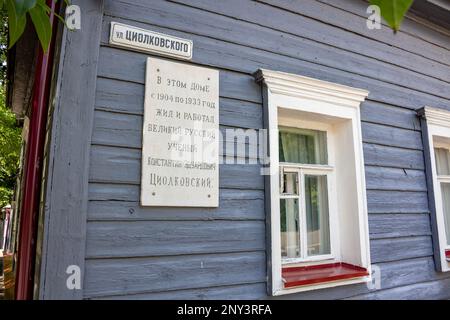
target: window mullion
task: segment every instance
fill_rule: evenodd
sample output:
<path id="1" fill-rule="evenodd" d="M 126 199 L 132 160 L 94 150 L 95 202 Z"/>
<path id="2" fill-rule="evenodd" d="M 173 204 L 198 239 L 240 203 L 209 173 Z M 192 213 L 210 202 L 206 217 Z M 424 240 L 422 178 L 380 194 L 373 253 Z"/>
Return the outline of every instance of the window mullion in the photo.
<path id="1" fill-rule="evenodd" d="M 440 184 L 441 183 L 450 183 L 450 176 L 446 175 L 438 175 L 437 178 Z"/>
<path id="2" fill-rule="evenodd" d="M 307 237 L 306 214 L 306 209 L 305 205 L 306 201 L 305 194 L 305 184 L 304 173 L 302 169 L 299 169 L 299 184 L 300 195 L 299 208 L 299 212 L 300 218 L 299 216 L 300 226 L 300 237 L 301 251 L 302 249 L 301 256 L 304 260 L 308 257 L 307 248 Z"/>

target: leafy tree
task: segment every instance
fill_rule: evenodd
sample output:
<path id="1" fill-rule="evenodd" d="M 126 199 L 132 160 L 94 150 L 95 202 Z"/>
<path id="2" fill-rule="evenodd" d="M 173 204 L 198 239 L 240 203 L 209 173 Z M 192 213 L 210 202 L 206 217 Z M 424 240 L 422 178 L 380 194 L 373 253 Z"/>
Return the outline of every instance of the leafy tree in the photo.
<path id="1" fill-rule="evenodd" d="M 3 10 L 0 10 L 0 85 L 4 85 L 6 80 L 7 70 L 7 49 L 8 29 L 8 23 L 7 16 Z"/>
<path id="2" fill-rule="evenodd" d="M 0 207 L 10 203 L 12 196 L 18 170 L 21 144 L 21 129 L 18 124 L 14 114 L 6 107 L 6 93 L 7 52 L 21 37 L 25 29 L 28 17 L 33 24 L 42 48 L 46 52 L 48 49 L 52 35 L 52 29 L 49 16 L 51 9 L 46 5 L 46 0 L 0 0 Z M 56 15 L 58 19 L 62 19 L 60 16 Z"/>
<path id="3" fill-rule="evenodd" d="M 25 29 L 28 17 L 31 19 L 44 52 L 46 52 L 48 49 L 52 35 L 52 29 L 48 13 L 49 14 L 51 12 L 51 8 L 47 5 L 45 0 L 0 0 L 0 9 L 6 11 L 8 17 L 9 35 L 9 49 L 19 40 Z M 55 16 L 64 21 L 60 16 L 55 13 Z"/>
<path id="4" fill-rule="evenodd" d="M 13 192 L 18 170 L 21 144 L 21 129 L 17 124 L 15 116 L 5 105 L 5 86 L 1 84 L 0 89 L 0 207 L 2 207 L 9 203 L 10 203 Z"/>
<path id="5" fill-rule="evenodd" d="M 21 130 L 17 123 L 15 116 L 6 106 L 5 102 L 7 59 L 8 20 L 4 10 L 1 10 L 0 23 L 0 208 L 10 203 L 14 188 L 16 176 L 18 170 L 21 141 Z"/>

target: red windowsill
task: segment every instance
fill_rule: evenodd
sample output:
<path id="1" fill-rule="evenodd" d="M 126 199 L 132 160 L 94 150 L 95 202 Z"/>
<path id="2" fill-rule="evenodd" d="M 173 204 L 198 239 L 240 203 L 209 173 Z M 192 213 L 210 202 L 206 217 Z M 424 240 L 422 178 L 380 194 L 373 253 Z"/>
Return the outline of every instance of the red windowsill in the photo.
<path id="1" fill-rule="evenodd" d="M 340 280 L 356 278 L 367 276 L 369 275 L 367 269 L 346 263 L 333 263 L 331 264 L 326 264 L 309 266 L 299 267 L 288 267 L 282 268 L 282 276 L 285 288 L 289 288 L 306 285 L 315 284 Z"/>

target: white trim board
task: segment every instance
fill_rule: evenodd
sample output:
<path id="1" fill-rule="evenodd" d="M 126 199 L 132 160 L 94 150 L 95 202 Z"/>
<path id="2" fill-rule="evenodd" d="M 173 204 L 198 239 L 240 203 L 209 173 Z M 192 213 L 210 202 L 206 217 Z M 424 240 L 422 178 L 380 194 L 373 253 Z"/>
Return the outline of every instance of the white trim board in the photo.
<path id="1" fill-rule="evenodd" d="M 337 192 L 329 195 L 336 203 L 336 210 L 334 214 L 338 216 L 339 240 L 336 261 L 340 260 L 364 267 L 371 274 L 367 207 L 365 177 L 360 114 L 360 105 L 368 95 L 368 91 L 303 76 L 282 72 L 260 69 L 254 74 L 257 82 L 263 83 L 264 119 L 264 128 L 269 130 L 268 147 L 268 155 L 269 159 L 265 159 L 270 173 L 265 178 L 267 226 L 268 268 L 268 295 L 280 295 L 335 286 L 371 281 L 371 276 L 343 281 L 284 289 L 281 272 L 282 266 L 281 255 L 279 191 L 278 130 L 280 109 L 284 115 L 289 114 L 289 121 L 295 125 L 320 123 L 330 127 L 329 138 L 333 142 L 331 149 L 334 154 L 336 169 L 335 175 Z"/>
<path id="2" fill-rule="evenodd" d="M 442 146 L 443 139 L 448 139 L 450 146 L 450 111 L 442 109 L 427 106 L 418 110 L 417 113 L 421 119 L 422 135 L 424 146 L 424 153 L 427 179 L 429 208 L 431 213 L 431 219 L 434 256 L 437 270 L 441 272 L 446 272 L 450 271 L 450 263 L 446 257 L 445 252 L 448 248 L 445 230 L 445 220 L 442 204 L 442 200 L 440 184 L 437 174 L 436 164 L 434 150 L 434 146 Z"/>

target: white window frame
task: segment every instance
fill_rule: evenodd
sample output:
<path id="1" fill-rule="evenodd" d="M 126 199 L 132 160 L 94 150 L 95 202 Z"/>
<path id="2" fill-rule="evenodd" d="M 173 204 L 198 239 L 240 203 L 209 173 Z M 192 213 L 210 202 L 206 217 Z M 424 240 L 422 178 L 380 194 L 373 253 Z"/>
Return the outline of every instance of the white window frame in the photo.
<path id="1" fill-rule="evenodd" d="M 427 176 L 429 203 L 429 208 L 431 213 L 432 231 L 434 258 L 436 265 L 436 269 L 441 272 L 446 272 L 450 271 L 450 263 L 446 257 L 445 251 L 450 250 L 450 246 L 447 243 L 447 238 L 445 228 L 445 220 L 442 203 L 441 183 L 446 182 L 450 182 L 450 176 L 439 176 L 437 172 L 434 148 L 439 147 L 443 147 L 449 149 L 450 143 L 443 143 L 442 139 L 450 141 L 450 111 L 426 106 L 418 111 L 418 114 L 421 118 L 422 133 L 424 144 L 425 160 Z"/>
<path id="2" fill-rule="evenodd" d="M 335 183 L 333 139 L 329 126 L 307 121 L 302 121 L 298 123 L 289 123 L 286 125 L 286 120 L 279 122 L 279 126 L 294 128 L 322 131 L 326 133 L 327 165 L 317 164 L 301 164 L 295 163 L 279 162 L 279 168 L 286 168 L 285 172 L 296 172 L 299 176 L 297 187 L 299 191 L 299 195 L 295 196 L 287 195 L 280 195 L 280 199 L 295 198 L 299 200 L 299 213 L 301 217 L 300 222 L 300 238 L 304 240 L 300 242 L 302 258 L 282 258 L 282 265 L 313 262 L 319 261 L 334 260 L 338 257 L 339 240 L 337 239 L 336 232 L 338 229 L 338 223 L 336 215 L 336 200 L 334 196 Z M 304 180 L 304 175 L 327 176 L 327 188 L 330 240 L 330 254 L 311 256 L 306 256 L 307 247 L 306 234 L 307 236 L 306 215 L 305 184 Z"/>
<path id="3" fill-rule="evenodd" d="M 364 164 L 360 115 L 359 107 L 368 95 L 368 91 L 349 87 L 302 76 L 275 71 L 260 69 L 255 75 L 257 81 L 263 83 L 264 117 L 265 128 L 269 130 L 268 141 L 268 157 L 265 161 L 268 166 L 269 173 L 266 177 L 266 200 L 268 200 L 267 221 L 267 235 L 270 245 L 270 252 L 268 252 L 268 294 L 275 296 L 304 291 L 371 281 L 370 252 Z M 357 220 L 356 231 L 359 241 L 355 255 L 360 259 L 362 265 L 367 269 L 369 276 L 359 278 L 329 282 L 293 288 L 284 288 L 282 276 L 281 239 L 280 213 L 279 144 L 278 129 L 279 123 L 278 114 L 281 109 L 288 111 L 298 111 L 312 116 L 306 121 L 295 119 L 287 120 L 280 125 L 285 126 L 292 126 L 307 129 L 321 130 L 310 124 L 318 120 L 314 120 L 317 115 L 320 119 L 319 125 L 327 125 L 322 120 L 328 118 L 338 121 L 351 121 L 352 148 L 355 154 L 351 155 L 356 167 L 351 169 L 356 182 L 353 188 L 358 192 L 353 196 L 357 199 L 353 205 L 356 210 Z M 330 231 L 336 228 L 340 229 L 340 223 L 339 218 L 333 218 L 336 211 L 332 203 L 337 200 L 334 184 L 335 178 L 333 170 L 329 185 L 330 219 Z M 332 254 L 329 258 L 319 261 L 308 261 L 305 265 L 327 263 L 340 260 L 340 242 L 332 240 Z M 327 133 L 328 155 L 332 160 L 335 151 L 332 134 Z M 330 235 L 331 240 L 337 235 Z"/>

